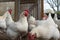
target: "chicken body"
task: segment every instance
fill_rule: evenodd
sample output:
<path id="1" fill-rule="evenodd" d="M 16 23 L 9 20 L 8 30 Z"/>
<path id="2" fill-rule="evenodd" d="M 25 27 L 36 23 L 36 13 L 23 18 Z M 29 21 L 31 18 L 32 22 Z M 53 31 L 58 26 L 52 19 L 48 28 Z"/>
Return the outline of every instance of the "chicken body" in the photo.
<path id="1" fill-rule="evenodd" d="M 56 13 L 54 17 L 54 22 L 57 24 L 59 29 L 60 29 L 60 20 L 58 20 L 57 15 Z"/>
<path id="2" fill-rule="evenodd" d="M 40 37 L 48 39 L 52 38 L 52 37 L 56 40 L 60 39 L 59 38 L 59 31 L 57 27 L 58 27 L 58 25 L 54 23 L 53 19 L 52 18 L 50 13 L 48 19 L 43 22 L 41 26 L 41 24 L 37 26 L 37 27 L 32 29 L 30 33 L 31 35 L 31 38 L 33 38 L 32 35 L 35 35 L 36 33 L 36 37 L 39 38 Z"/>
<path id="3" fill-rule="evenodd" d="M 20 14 L 20 19 L 18 20 L 20 21 L 14 22 L 9 12 L 7 14 L 6 22 L 8 27 L 7 30 L 7 35 L 13 39 L 17 37 L 18 36 L 20 32 L 26 32 L 27 34 L 28 30 L 28 25 L 27 18 L 24 13 L 25 13 L 25 11 Z"/>
<path id="4" fill-rule="evenodd" d="M 29 30 L 31 30 L 36 27 L 36 20 L 33 16 L 29 15 L 31 16 L 28 18 Z"/>
<path id="5" fill-rule="evenodd" d="M 5 14 L 1 16 L 0 17 L 0 28 L 6 30 L 7 26 L 6 25 L 6 16 L 7 18 L 6 13 L 8 12 L 5 12 Z"/>

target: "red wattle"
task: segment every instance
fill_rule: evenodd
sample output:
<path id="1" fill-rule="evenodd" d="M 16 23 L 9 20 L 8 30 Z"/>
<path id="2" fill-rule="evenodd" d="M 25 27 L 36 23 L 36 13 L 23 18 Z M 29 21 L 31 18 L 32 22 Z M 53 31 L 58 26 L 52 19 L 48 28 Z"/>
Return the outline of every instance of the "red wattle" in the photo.
<path id="1" fill-rule="evenodd" d="M 12 9 L 10 9 L 8 10 L 10 14 L 12 13 Z"/>

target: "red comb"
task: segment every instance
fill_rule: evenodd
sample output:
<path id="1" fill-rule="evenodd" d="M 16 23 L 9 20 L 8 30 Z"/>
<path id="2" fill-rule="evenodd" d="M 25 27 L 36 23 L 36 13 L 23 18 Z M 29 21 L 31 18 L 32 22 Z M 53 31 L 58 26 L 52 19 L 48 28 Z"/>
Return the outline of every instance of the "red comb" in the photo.
<path id="1" fill-rule="evenodd" d="M 29 13 L 29 10 L 27 9 L 25 10 L 23 10 Z"/>
<path id="2" fill-rule="evenodd" d="M 29 10 L 24 10 L 25 12 L 24 13 L 26 14 L 23 14 L 27 17 L 29 13 Z"/>
<path id="3" fill-rule="evenodd" d="M 12 9 L 10 9 L 8 10 L 10 14 L 12 13 Z"/>

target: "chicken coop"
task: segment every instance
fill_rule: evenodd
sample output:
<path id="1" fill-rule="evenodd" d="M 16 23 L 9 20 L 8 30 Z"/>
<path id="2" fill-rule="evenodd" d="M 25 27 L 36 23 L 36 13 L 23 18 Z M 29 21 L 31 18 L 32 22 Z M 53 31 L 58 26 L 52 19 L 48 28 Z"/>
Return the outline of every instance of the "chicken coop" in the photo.
<path id="1" fill-rule="evenodd" d="M 30 14 L 32 14 L 34 17 L 36 17 L 36 19 L 40 19 L 43 16 L 43 0 L 42 1 L 41 0 L 0 0 L 0 5 L 2 5 L 2 6 L 0 6 L 2 11 L 3 10 L 5 12 L 7 10 L 7 8 L 11 8 L 14 11 L 12 12 L 13 14 L 12 15 L 14 15 L 14 20 L 17 20 L 18 19 L 18 16 L 22 11 L 26 9 L 32 10 L 30 11 L 31 13 Z M 1 11 L 1 13 L 4 13 Z M 2 6 L 4 7 L 2 8 Z M 5 9 L 6 9 L 6 10 Z M 5 11 L 4 10 L 5 10 Z"/>
<path id="2" fill-rule="evenodd" d="M 48 40 L 52 39 L 56 40 L 60 39 L 60 20 L 58 19 L 58 15 L 55 13 L 60 13 L 60 12 L 56 12 L 54 11 L 55 12 L 51 11 L 53 10 L 47 9 L 48 8 L 50 8 L 48 7 L 51 6 L 51 8 L 54 8 L 55 6 L 54 4 L 53 7 L 50 3 L 50 2 L 49 0 L 47 1 L 48 0 L 0 0 L 0 40 Z M 44 5 L 46 1 L 49 2 L 47 3 L 51 5 L 48 5 L 50 6 L 46 6 Z M 51 0 L 51 3 L 53 1 L 54 1 L 55 4 L 56 0 L 55 0 Z M 47 8 L 46 9 L 48 10 L 44 10 L 45 7 L 47 7 Z M 53 15 L 53 19 L 52 17 Z M 54 14 L 51 14 L 52 13 Z"/>
<path id="3" fill-rule="evenodd" d="M 8 9 L 12 9 L 12 14 L 11 14 L 14 21 L 17 21 L 19 18 L 20 13 L 21 13 L 26 9 L 28 9 L 31 15 L 32 15 L 37 19 L 42 19 L 42 18 L 44 14 L 44 4 L 43 6 L 44 1 L 43 3 L 44 0 L 0 0 L 0 16 L 4 15 L 4 14 Z M 3 36 L 7 34 L 3 34 L 6 32 L 2 32 L 0 33 L 1 35 L 0 34 L 1 38 L 0 36 L 1 40 L 5 40 L 6 39 L 7 40 L 9 38 L 7 36 Z"/>

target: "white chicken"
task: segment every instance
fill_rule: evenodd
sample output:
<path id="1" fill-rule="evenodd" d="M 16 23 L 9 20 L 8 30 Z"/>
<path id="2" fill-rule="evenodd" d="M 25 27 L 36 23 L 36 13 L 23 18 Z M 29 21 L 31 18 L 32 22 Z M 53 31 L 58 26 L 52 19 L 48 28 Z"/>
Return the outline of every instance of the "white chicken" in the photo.
<path id="1" fill-rule="evenodd" d="M 47 15 L 44 15 L 43 20 L 37 20 L 32 16 L 30 15 L 28 19 L 29 27 L 30 31 L 31 30 L 34 28 L 39 25 L 42 25 L 47 18 Z"/>
<path id="2" fill-rule="evenodd" d="M 54 27 L 58 27 L 58 25 L 56 24 L 51 16 L 51 14 L 50 12 L 47 20 L 47 23 L 49 23 L 49 25 L 53 25 Z"/>
<path id="3" fill-rule="evenodd" d="M 49 17 L 45 14 L 44 15 L 42 19 L 45 20 Z"/>
<path id="4" fill-rule="evenodd" d="M 2 29 L 6 29 L 7 28 L 6 23 L 5 19 L 6 21 L 6 16 L 5 15 L 7 14 L 2 15 L 4 16 L 0 16 L 0 28 Z"/>
<path id="5" fill-rule="evenodd" d="M 44 25 L 40 25 L 32 29 L 32 31 L 28 34 L 29 40 L 34 40 L 34 36 L 35 37 L 39 38 L 40 37 L 48 39 L 52 38 L 52 37 L 56 40 L 60 39 L 59 38 L 59 30 L 58 29 L 51 16 L 51 15 L 50 13 L 48 18 L 45 22 L 45 23 L 42 24 Z"/>
<path id="6" fill-rule="evenodd" d="M 29 23 L 28 27 L 29 25 L 29 30 L 31 30 L 36 27 L 36 19 L 32 16 L 30 15 L 28 19 L 28 25 Z"/>
<path id="7" fill-rule="evenodd" d="M 44 24 L 48 17 L 45 13 L 42 19 L 43 20 L 36 20 L 36 24 L 39 25 L 43 25 L 43 22 Z"/>
<path id="8" fill-rule="evenodd" d="M 50 23 L 50 25 L 55 25 L 57 28 L 58 26 L 54 21 L 51 16 L 51 13 L 49 13 L 49 15 L 46 19 L 42 20 L 36 20 L 36 24 L 39 25 L 43 25 L 44 23 L 45 25 L 48 24 Z M 46 24 L 45 24 L 45 23 L 46 23 Z"/>
<path id="9" fill-rule="evenodd" d="M 56 13 L 54 17 L 54 21 L 58 26 L 60 30 L 60 20 L 58 20 L 57 15 Z"/>
<path id="10" fill-rule="evenodd" d="M 28 11 L 26 10 L 24 11 L 20 14 L 20 17 L 19 21 L 15 22 L 13 21 L 11 16 L 9 12 L 7 10 L 7 14 L 6 23 L 8 27 L 7 30 L 7 35 L 13 39 L 17 37 L 19 32 L 26 32 L 27 34 L 28 30 L 28 22 L 27 21 Z"/>

